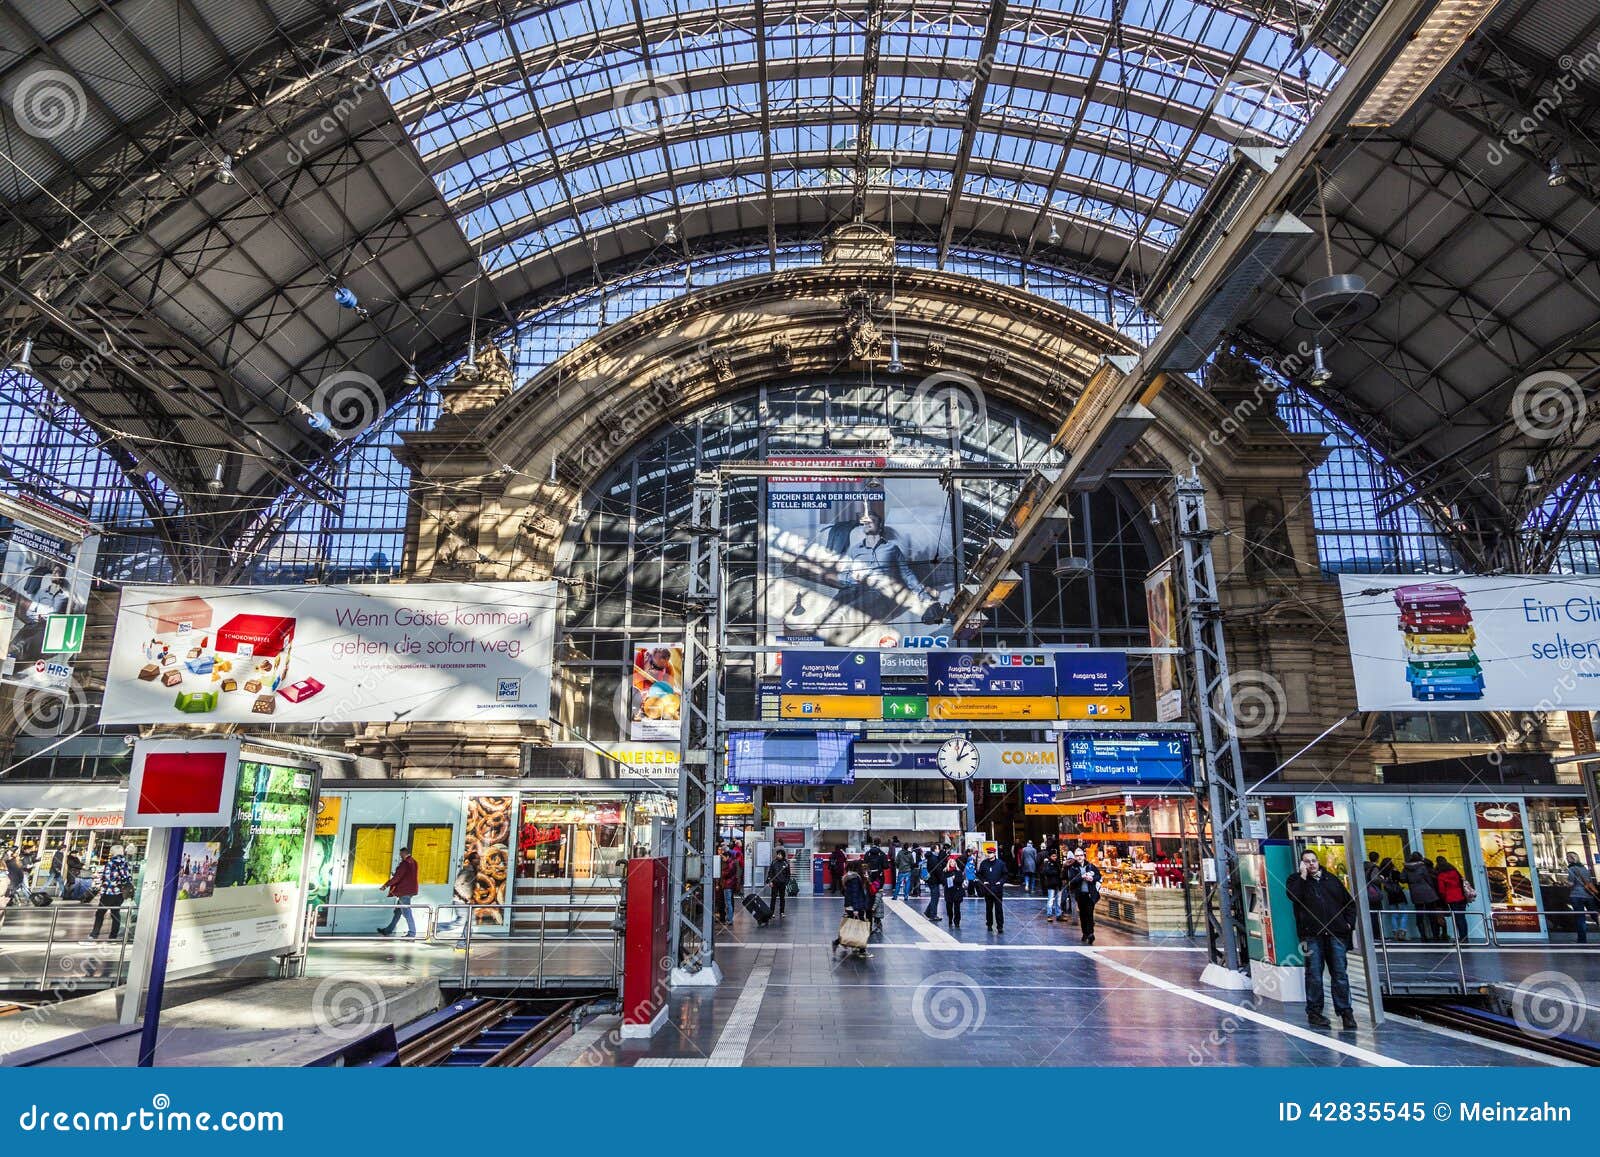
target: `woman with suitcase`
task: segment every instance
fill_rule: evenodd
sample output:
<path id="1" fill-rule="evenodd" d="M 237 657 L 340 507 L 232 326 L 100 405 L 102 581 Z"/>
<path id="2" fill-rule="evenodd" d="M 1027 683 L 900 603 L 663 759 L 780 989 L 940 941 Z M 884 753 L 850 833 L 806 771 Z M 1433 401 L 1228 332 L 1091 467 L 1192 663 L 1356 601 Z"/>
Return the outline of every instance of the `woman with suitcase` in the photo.
<path id="1" fill-rule="evenodd" d="M 870 922 L 872 899 L 871 890 L 857 865 L 849 865 L 843 878 L 842 886 L 845 902 L 844 919 Z M 851 951 L 857 956 L 863 958 L 870 957 L 863 939 L 862 943 L 849 945 Z M 843 943 L 841 936 L 837 936 L 832 943 L 832 949 L 837 950 Z"/>

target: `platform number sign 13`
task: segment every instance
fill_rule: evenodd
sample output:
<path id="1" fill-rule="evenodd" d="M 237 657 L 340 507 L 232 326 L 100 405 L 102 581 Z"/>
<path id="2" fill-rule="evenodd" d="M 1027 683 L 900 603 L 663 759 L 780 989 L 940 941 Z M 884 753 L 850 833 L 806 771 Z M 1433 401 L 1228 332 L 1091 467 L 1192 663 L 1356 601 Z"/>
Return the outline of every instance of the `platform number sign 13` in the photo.
<path id="1" fill-rule="evenodd" d="M 945 741 L 938 749 L 936 758 L 937 766 L 944 777 L 954 782 L 965 782 L 970 780 L 978 773 L 980 760 L 978 748 L 966 737 L 954 737 Z"/>

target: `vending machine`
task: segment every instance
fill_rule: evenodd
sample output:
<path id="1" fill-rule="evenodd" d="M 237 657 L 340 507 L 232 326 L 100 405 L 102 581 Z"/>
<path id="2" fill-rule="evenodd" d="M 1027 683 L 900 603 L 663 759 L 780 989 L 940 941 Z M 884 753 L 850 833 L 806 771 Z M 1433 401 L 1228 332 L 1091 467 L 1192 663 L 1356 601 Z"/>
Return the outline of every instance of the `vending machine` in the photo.
<path id="1" fill-rule="evenodd" d="M 1238 840 L 1235 845 L 1240 870 L 1253 991 L 1260 995 L 1283 1003 L 1305 1000 L 1303 964 L 1294 912 L 1285 884 L 1295 870 L 1296 850 L 1291 841 L 1267 839 Z"/>

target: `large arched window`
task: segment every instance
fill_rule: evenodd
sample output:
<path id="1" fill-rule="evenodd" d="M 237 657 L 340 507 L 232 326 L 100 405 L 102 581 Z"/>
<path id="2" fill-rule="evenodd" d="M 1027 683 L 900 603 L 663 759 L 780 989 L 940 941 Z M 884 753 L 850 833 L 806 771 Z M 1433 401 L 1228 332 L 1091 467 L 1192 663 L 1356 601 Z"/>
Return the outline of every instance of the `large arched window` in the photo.
<path id="1" fill-rule="evenodd" d="M 928 409 L 912 385 L 841 378 L 802 384 L 768 385 L 710 405 L 642 440 L 586 497 L 581 517 L 558 556 L 557 573 L 565 580 L 566 602 L 558 660 L 568 690 L 565 726 L 590 740 L 620 739 L 614 702 L 626 673 L 629 647 L 682 638 L 690 544 L 679 528 L 690 519 L 695 473 L 718 464 L 759 462 L 795 455 L 844 458 L 885 454 L 894 467 L 917 474 L 921 494 L 939 494 L 938 470 L 957 454 L 963 466 L 983 468 L 983 476 L 962 475 L 950 502 L 944 553 L 932 547 L 907 555 L 914 583 L 938 594 L 952 573 L 963 573 L 999 527 L 1030 466 L 1056 462 L 1048 432 L 1038 420 L 992 407 L 976 422 L 961 411 Z M 1140 513 L 1120 485 L 1114 482 L 1094 493 L 1077 497 L 1072 543 L 1061 542 L 1039 563 L 1026 568 L 1021 588 L 997 614 L 987 640 L 1019 646 L 1072 643 L 1113 647 L 1146 645 L 1144 582 L 1154 547 Z M 738 647 L 768 644 L 792 628 L 785 618 L 790 595 L 775 604 L 774 503 L 759 478 L 730 476 L 724 487 L 722 514 L 727 642 Z M 754 718 L 762 669 L 750 654 L 725 656 L 730 718 Z M 890 431 L 893 442 L 864 453 L 858 441 L 867 425 Z"/>

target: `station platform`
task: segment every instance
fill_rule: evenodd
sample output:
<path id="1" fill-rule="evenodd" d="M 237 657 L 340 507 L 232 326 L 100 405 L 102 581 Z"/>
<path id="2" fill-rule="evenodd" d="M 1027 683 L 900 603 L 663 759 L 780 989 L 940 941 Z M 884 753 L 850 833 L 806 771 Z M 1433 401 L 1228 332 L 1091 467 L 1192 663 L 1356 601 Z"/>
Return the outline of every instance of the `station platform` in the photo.
<path id="1" fill-rule="evenodd" d="M 716 957 L 725 977 L 718 988 L 674 990 L 665 1026 L 648 1040 L 620 1039 L 616 1017 L 593 1020 L 540 1063 L 549 1065 L 640 1066 L 1407 1066 L 1541 1065 L 1550 1062 L 1532 1053 L 1395 1017 L 1374 1028 L 1359 1007 L 1357 1031 L 1320 1030 L 1306 1025 L 1302 1008 L 1200 984 L 1206 951 L 1186 940 L 1155 943 L 1101 925 L 1093 947 L 1081 946 L 1076 923 L 1046 923 L 1040 899 L 1008 895 L 1005 935 L 985 931 L 981 903 L 966 902 L 960 929 L 925 919 L 921 902 L 889 902 L 884 931 L 866 960 L 831 950 L 843 903 L 831 897 L 791 897 L 787 916 L 759 929 L 741 908 L 731 929 L 720 929 Z"/>

